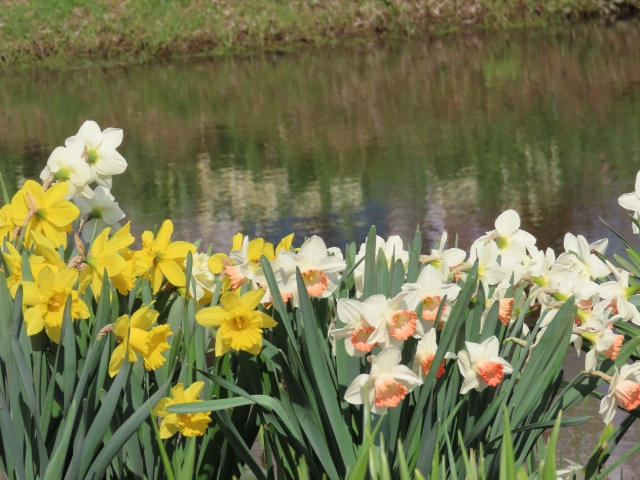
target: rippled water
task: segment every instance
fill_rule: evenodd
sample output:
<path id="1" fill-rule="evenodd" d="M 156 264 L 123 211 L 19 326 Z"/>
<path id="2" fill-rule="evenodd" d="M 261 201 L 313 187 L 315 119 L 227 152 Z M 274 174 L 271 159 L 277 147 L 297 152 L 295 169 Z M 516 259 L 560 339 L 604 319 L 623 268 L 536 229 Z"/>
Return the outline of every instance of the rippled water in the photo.
<path id="1" fill-rule="evenodd" d="M 0 77 L 0 169 L 11 188 L 39 174 L 49 154 L 87 118 L 125 129 L 125 140 L 120 150 L 130 164 L 127 173 L 115 179 L 114 193 L 139 234 L 168 217 L 174 220 L 178 237 L 214 243 L 214 250 L 228 250 L 232 235 L 240 230 L 276 241 L 293 230 L 299 238 L 317 232 L 333 246 L 363 240 L 371 223 L 382 235 L 399 234 L 407 241 L 419 223 L 428 246 L 445 230 L 459 236 L 460 246 L 467 248 L 473 239 L 492 227 L 493 220 L 503 209 L 514 208 L 522 215 L 523 228 L 537 236 L 539 247 L 561 247 L 565 232 L 584 233 L 591 241 L 611 235 L 598 217 L 630 237 L 630 222 L 616 200 L 621 193 L 632 191 L 636 172 L 640 169 L 640 30 L 624 23 L 613 27 L 585 27 L 559 32 L 547 30 L 453 36 L 391 44 L 371 44 L 177 64 L 119 68 L 7 74 Z M 584 444 L 593 444 L 603 427 L 598 418 L 586 426 Z M 564 448 L 576 450 L 577 428 L 567 432 Z M 638 429 L 627 435 L 628 442 L 640 441 Z M 571 362 L 571 368 L 582 368 L 583 358 Z M 627 463 L 640 473 L 638 458 Z M 611 249 L 622 250 L 614 240 Z"/>

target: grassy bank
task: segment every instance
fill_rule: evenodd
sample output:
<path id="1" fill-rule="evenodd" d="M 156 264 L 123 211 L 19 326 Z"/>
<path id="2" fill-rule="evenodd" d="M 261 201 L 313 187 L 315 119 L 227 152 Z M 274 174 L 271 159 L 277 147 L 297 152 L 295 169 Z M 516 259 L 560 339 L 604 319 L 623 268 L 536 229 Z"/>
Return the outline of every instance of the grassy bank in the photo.
<path id="1" fill-rule="evenodd" d="M 633 6 L 600 0 L 301 0 L 29 0 L 0 0 L 0 60 L 3 65 L 62 64 L 79 64 L 94 61 L 120 63 L 189 55 L 211 55 L 233 51 L 252 51 L 264 49 L 285 49 L 298 44 L 321 44 L 344 39 L 363 39 L 379 37 L 402 37 L 456 30 L 463 28 L 521 25 L 534 25 L 599 16 L 625 16 L 638 10 Z"/>

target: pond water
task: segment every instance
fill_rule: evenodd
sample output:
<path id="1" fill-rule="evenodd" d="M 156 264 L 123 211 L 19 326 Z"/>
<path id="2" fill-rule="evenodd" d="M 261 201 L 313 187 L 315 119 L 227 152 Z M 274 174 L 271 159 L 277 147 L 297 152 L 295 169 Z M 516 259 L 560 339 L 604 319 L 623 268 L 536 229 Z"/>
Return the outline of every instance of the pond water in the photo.
<path id="1" fill-rule="evenodd" d="M 363 239 L 372 223 L 383 236 L 398 234 L 408 241 L 418 224 L 428 246 L 446 229 L 464 247 L 491 227 L 497 214 L 510 207 L 520 212 L 524 228 L 538 237 L 538 246 L 560 248 L 565 232 L 582 233 L 591 241 L 611 235 L 599 217 L 630 238 L 630 220 L 617 203 L 618 195 L 632 190 L 640 162 L 640 30 L 628 23 L 607 27 L 586 26 L 572 29 L 469 34 L 382 44 L 376 42 L 286 53 L 120 68 L 4 73 L 0 78 L 0 170 L 11 189 L 27 178 L 37 178 L 52 149 L 74 133 L 86 118 L 125 129 L 125 140 L 120 150 L 129 163 L 128 172 L 115 179 L 113 192 L 138 233 L 172 217 L 178 237 L 214 244 L 214 251 L 228 250 L 237 230 L 274 241 L 293 231 L 299 239 L 317 232 L 335 247 Z M 586 436 L 597 438 L 603 426 L 597 417 L 585 427 Z M 574 434 L 567 436 L 566 448 L 575 450 Z M 628 467 L 640 472 L 638 459 L 631 459 Z M 640 439 L 635 429 L 626 446 Z M 620 243 L 612 240 L 612 250 L 621 251 Z M 583 357 L 574 366 L 582 369 Z"/>

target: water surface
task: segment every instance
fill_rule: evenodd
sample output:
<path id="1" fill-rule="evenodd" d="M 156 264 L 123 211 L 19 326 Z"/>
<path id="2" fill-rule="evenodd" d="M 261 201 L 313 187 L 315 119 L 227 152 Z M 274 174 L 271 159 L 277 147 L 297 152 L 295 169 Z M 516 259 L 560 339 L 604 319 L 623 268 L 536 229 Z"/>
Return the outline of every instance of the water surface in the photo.
<path id="1" fill-rule="evenodd" d="M 7 74 L 0 77 L 0 170 L 14 190 L 27 178 L 37 178 L 52 149 L 74 133 L 85 119 L 125 129 L 125 140 L 120 150 L 129 163 L 129 171 L 114 180 L 113 192 L 131 221 L 136 235 L 170 217 L 175 222 L 177 237 L 214 244 L 214 250 L 228 250 L 237 230 L 274 241 L 293 231 L 299 238 L 320 233 L 331 246 L 363 240 L 371 223 L 384 235 L 398 234 L 408 241 L 418 224 L 428 246 L 446 229 L 465 248 L 492 225 L 497 214 L 510 207 L 521 212 L 523 227 L 538 237 L 538 246 L 560 248 L 565 232 L 582 233 L 591 241 L 610 235 L 599 216 L 629 237 L 632 233 L 626 212 L 617 206 L 617 196 L 632 189 L 640 164 L 640 29 L 623 23 L 612 27 L 582 27 L 558 32 L 546 30 L 452 36 L 401 43 L 371 44 L 175 64 L 119 68 Z M 592 446 L 603 426 L 598 417 L 584 428 Z M 564 444 L 572 458 L 577 447 L 575 428 Z M 627 448 L 640 438 L 636 429 L 628 437 Z M 637 458 L 627 463 L 639 472 Z M 582 369 L 582 357 L 571 368 Z M 614 241 L 611 248 L 620 251 L 620 244 Z"/>

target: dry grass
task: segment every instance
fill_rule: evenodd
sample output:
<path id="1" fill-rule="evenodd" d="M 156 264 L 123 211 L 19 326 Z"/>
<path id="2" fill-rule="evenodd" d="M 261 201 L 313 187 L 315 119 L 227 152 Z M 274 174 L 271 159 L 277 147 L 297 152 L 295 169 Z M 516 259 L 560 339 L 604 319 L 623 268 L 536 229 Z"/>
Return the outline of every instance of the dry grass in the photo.
<path id="1" fill-rule="evenodd" d="M 285 49 L 298 44 L 321 44 L 337 40 L 411 36 L 476 27 L 535 25 L 587 17 L 620 15 L 636 9 L 630 5 L 601 0 L 255 0 L 0 0 L 0 59 L 5 65 L 58 64 L 80 64 L 94 61 L 119 63 L 188 55 L 211 55 L 234 51 L 252 51 L 264 49 Z"/>

